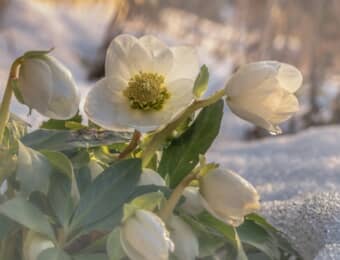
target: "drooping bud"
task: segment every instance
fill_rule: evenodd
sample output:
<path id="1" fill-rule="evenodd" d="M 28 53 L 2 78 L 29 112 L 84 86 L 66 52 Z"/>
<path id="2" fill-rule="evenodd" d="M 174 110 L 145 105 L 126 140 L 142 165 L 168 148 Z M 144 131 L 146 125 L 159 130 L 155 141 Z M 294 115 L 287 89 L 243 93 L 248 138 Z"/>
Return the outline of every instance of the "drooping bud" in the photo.
<path id="1" fill-rule="evenodd" d="M 259 209 L 260 207 L 259 196 L 255 188 L 247 181 L 237 174 L 229 170 L 224 170 L 217 168 L 206 174 L 199 180 L 200 186 L 200 192 L 202 203 L 206 210 L 216 218 L 232 226 L 239 226 L 243 221 L 245 216 Z"/>
<path id="2" fill-rule="evenodd" d="M 72 117 L 77 113 L 80 100 L 77 87 L 73 78 L 69 70 L 55 58 L 49 55 L 42 54 L 40 55 L 24 57 L 18 73 L 18 87 L 24 103 L 32 109 L 36 110 L 41 114 L 47 117 L 55 119 L 67 119 Z"/>
<path id="3" fill-rule="evenodd" d="M 242 67 L 231 77 L 226 86 L 227 103 L 231 111 L 243 119 L 267 130 L 273 134 L 279 134 L 282 130 L 277 126 L 281 123 L 289 119 L 299 108 L 298 100 L 294 94 L 301 86 L 303 79 L 301 72 L 296 68 L 290 65 L 274 61 L 262 61 L 248 64 Z"/>
<path id="4" fill-rule="evenodd" d="M 144 168 L 139 180 L 138 184 L 139 186 L 148 185 L 166 186 L 166 184 L 164 180 L 158 173 L 153 170 L 148 168 Z"/>
<path id="5" fill-rule="evenodd" d="M 133 216 L 129 217 L 122 225 L 120 235 L 121 244 L 124 251 L 131 260 L 168 260 L 169 252 L 174 250 L 174 246 L 169 236 L 169 234 L 162 220 L 155 214 L 149 211 L 138 209 Z"/>

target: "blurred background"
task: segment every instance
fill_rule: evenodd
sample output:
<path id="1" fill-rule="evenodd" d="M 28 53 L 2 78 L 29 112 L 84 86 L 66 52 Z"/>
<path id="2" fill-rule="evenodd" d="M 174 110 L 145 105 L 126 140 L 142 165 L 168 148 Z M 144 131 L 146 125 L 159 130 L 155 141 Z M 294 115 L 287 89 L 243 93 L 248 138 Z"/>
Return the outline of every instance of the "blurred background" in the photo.
<path id="1" fill-rule="evenodd" d="M 304 73 L 304 85 L 298 94 L 302 105 L 299 113 L 283 126 L 285 134 L 293 134 L 309 127 L 340 123 L 340 29 L 340 0 L 323 1 L 319 0 L 182 0 L 0 0 L 0 94 L 2 94 L 10 65 L 14 58 L 28 50 L 56 48 L 52 53 L 63 61 L 71 70 L 84 95 L 97 79 L 104 75 L 104 60 L 106 47 L 112 38 L 122 33 L 130 33 L 135 35 L 154 34 L 170 44 L 186 44 L 195 46 L 198 50 L 202 64 L 206 64 L 210 71 L 210 92 L 222 87 L 233 72 L 241 65 L 253 61 L 271 59 L 289 63 L 299 68 Z M 226 111 L 219 140 L 249 140 L 267 137 L 265 132 L 252 126 Z M 36 127 L 43 119 L 35 113 L 29 116 L 26 108 L 14 102 L 12 110 Z"/>

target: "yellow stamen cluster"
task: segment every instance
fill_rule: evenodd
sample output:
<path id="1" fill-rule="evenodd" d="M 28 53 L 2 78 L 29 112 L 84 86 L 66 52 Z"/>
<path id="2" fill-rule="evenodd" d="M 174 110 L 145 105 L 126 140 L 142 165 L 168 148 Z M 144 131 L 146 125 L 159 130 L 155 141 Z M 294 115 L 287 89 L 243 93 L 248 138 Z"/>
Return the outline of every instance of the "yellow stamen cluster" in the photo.
<path id="1" fill-rule="evenodd" d="M 123 92 L 128 99 L 130 103 L 131 108 L 140 110 L 144 111 L 161 110 L 166 100 L 170 98 L 170 94 L 167 90 L 165 85 L 165 81 L 163 76 L 156 73 L 139 72 L 129 80 L 127 88 Z"/>

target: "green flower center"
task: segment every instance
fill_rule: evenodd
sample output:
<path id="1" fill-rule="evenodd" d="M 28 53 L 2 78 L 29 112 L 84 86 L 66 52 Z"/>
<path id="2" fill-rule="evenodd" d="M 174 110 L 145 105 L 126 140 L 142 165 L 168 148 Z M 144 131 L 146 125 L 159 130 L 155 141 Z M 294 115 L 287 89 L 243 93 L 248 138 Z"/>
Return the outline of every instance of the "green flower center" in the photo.
<path id="1" fill-rule="evenodd" d="M 163 76 L 156 73 L 139 72 L 129 80 L 127 88 L 123 91 L 124 95 L 128 98 L 131 108 L 140 110 L 144 111 L 161 110 L 166 100 L 170 98 L 170 94 L 167 89 L 164 82 L 165 81 Z"/>

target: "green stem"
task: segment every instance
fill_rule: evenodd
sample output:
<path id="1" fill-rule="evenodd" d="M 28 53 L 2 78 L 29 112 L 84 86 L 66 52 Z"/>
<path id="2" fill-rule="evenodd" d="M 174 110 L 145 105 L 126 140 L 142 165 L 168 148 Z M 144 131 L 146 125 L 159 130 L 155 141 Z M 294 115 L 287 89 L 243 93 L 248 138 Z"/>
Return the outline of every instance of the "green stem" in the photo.
<path id="1" fill-rule="evenodd" d="M 16 78 L 18 69 L 21 64 L 22 60 L 22 58 L 18 58 L 18 59 L 14 61 L 11 67 L 7 84 L 3 97 L 0 108 L 0 144 L 2 144 L 4 134 L 6 125 L 7 125 L 9 119 L 10 113 L 9 108 L 10 110 L 10 106 L 12 95 L 13 95 L 12 80 Z"/>
<path id="2" fill-rule="evenodd" d="M 182 195 L 185 188 L 189 185 L 191 181 L 197 178 L 197 173 L 192 173 L 188 175 L 177 185 L 177 186 L 173 191 L 163 207 L 161 209 L 158 214 L 161 219 L 166 223 L 167 220 L 171 215 Z"/>
<path id="3" fill-rule="evenodd" d="M 226 95 L 224 89 L 221 89 L 207 99 L 200 100 L 196 100 L 189 106 L 178 116 L 164 128 L 154 134 L 146 145 L 146 149 L 143 152 L 141 156 L 143 163 L 143 167 L 146 167 L 148 165 L 154 154 L 161 146 L 164 142 L 181 123 L 185 120 L 193 113 L 197 110 L 215 103 L 219 100 Z"/>

